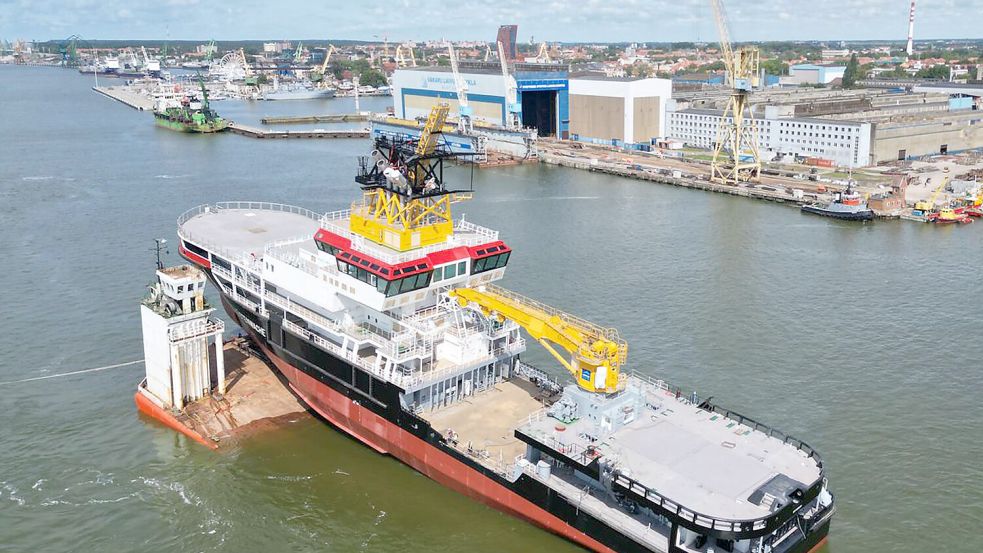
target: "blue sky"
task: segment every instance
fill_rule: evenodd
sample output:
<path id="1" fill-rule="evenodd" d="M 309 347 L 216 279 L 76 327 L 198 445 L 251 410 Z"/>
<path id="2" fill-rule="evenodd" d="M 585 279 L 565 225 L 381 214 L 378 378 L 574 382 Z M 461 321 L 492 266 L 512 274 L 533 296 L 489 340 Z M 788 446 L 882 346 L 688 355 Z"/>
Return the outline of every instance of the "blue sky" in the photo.
<path id="1" fill-rule="evenodd" d="M 498 24 L 518 23 L 520 40 L 605 41 L 710 41 L 716 38 L 708 0 L 464 0 L 395 0 L 306 1 L 296 0 L 0 0 L 0 38 L 55 39 L 75 34 L 92 39 L 218 39 L 318 38 L 370 40 L 388 35 L 390 41 L 438 39 L 470 39 L 493 40 Z M 908 0 L 774 0 L 768 1 L 730 0 L 726 2 L 734 40 L 904 39 L 907 31 Z M 915 38 L 981 38 L 983 30 L 978 21 L 983 10 L 983 0 L 919 0 Z"/>

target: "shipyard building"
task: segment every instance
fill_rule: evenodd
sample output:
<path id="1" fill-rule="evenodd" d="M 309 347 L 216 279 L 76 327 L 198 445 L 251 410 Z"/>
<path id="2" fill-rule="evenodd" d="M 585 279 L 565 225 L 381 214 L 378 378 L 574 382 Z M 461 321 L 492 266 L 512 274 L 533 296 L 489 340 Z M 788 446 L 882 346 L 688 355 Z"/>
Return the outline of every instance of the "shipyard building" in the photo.
<path id="1" fill-rule="evenodd" d="M 514 78 L 523 127 L 536 129 L 539 136 L 618 145 L 647 144 L 667 134 L 666 111 L 671 95 L 671 80 L 654 78 L 632 79 L 571 72 L 566 64 L 544 64 L 514 63 L 512 74 Z M 459 110 L 454 76 L 449 67 L 439 67 L 402 68 L 396 71 L 392 80 L 395 116 L 405 119 L 425 118 L 437 101 L 447 102 L 453 115 Z M 461 62 L 460 73 L 467 87 L 467 98 L 474 122 L 504 126 L 507 114 L 506 100 L 508 83 L 498 63 Z"/>
<path id="2" fill-rule="evenodd" d="M 903 86 L 891 82 L 887 87 L 850 90 L 803 87 L 762 89 L 752 94 L 752 107 L 757 124 L 760 150 L 764 160 L 796 160 L 823 166 L 860 167 L 891 161 L 983 148 L 983 86 L 938 83 Z M 520 110 L 522 126 L 541 136 L 645 150 L 660 141 L 679 142 L 695 147 L 713 150 L 724 108 L 731 95 L 727 88 L 710 84 L 685 84 L 657 78 L 619 78 L 572 70 L 567 64 L 511 63 L 517 101 L 513 108 Z M 437 102 L 449 103 L 452 119 L 458 112 L 455 79 L 449 67 L 399 68 L 392 78 L 395 116 L 407 120 L 424 119 Z M 475 124 L 505 125 L 509 82 L 497 62 L 461 62 L 460 69 Z M 839 66 L 801 66 L 795 78 L 822 83 L 841 77 Z"/>
<path id="3" fill-rule="evenodd" d="M 859 167 L 929 155 L 952 153 L 983 147 L 983 114 L 979 112 L 981 91 L 969 87 L 953 90 L 937 87 L 907 91 L 899 88 L 847 90 L 801 89 L 771 89 L 754 92 L 753 109 L 758 128 L 760 151 L 765 159 L 802 158 L 820 165 Z M 692 146 L 712 149 L 717 137 L 717 130 L 730 91 L 719 89 L 691 92 L 677 92 L 667 109 L 667 136 Z"/>

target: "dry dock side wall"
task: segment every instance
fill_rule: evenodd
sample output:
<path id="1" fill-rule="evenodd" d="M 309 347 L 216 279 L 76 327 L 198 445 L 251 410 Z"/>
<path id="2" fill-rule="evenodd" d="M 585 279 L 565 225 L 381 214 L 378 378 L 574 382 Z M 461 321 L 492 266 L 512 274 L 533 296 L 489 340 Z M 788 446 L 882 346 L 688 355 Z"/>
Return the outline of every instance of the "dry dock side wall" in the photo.
<path id="1" fill-rule="evenodd" d="M 917 122 L 877 124 L 874 129 L 873 154 L 875 163 L 942 153 L 952 153 L 972 149 L 983 148 L 983 112 L 973 112 Z"/>

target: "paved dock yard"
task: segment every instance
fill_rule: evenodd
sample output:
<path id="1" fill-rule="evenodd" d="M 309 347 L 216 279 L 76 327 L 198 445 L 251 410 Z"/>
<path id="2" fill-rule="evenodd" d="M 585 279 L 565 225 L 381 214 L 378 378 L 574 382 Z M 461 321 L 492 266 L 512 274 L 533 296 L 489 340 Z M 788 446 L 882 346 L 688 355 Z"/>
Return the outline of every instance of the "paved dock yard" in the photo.
<path id="1" fill-rule="evenodd" d="M 796 205 L 815 203 L 818 199 L 830 197 L 824 190 L 843 188 L 835 185 L 762 172 L 759 184 L 737 186 L 715 183 L 709 180 L 710 164 L 699 160 L 665 157 L 643 152 L 627 152 L 606 147 L 576 142 L 541 139 L 537 146 L 539 160 L 545 163 L 581 169 L 677 186 Z M 880 191 L 875 188 L 865 189 L 861 186 L 860 191 L 866 193 Z M 801 197 L 797 197 L 790 192 L 794 189 L 801 190 Z"/>
<path id="2" fill-rule="evenodd" d="M 149 111 L 153 109 L 154 102 L 152 97 L 133 91 L 130 87 L 124 86 L 106 86 L 104 87 L 93 87 L 92 89 L 96 92 L 130 107 L 142 111 Z"/>

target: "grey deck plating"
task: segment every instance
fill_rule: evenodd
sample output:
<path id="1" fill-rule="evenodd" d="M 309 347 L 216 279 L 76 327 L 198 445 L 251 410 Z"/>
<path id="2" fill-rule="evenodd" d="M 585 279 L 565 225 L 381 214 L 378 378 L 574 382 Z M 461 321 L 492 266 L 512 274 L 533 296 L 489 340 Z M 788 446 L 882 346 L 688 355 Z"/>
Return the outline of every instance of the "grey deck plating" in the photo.
<path id="1" fill-rule="evenodd" d="M 820 470 L 815 461 L 793 446 L 718 414 L 701 409 L 662 390 L 649 390 L 646 395 L 648 404 L 634 421 L 596 442 L 589 441 L 583 433 L 596 433 L 593 424 L 583 418 L 569 424 L 561 424 L 555 419 L 546 417 L 531 421 L 518 430 L 528 435 L 562 444 L 581 451 L 592 445 L 607 461 L 615 460 L 619 470 L 650 489 L 695 511 L 720 519 L 753 520 L 771 513 L 771 503 L 754 504 L 748 500 L 749 495 L 780 473 L 808 488 L 820 477 Z"/>
<path id="2" fill-rule="evenodd" d="M 185 236 L 194 238 L 198 242 L 217 245 L 215 249 L 235 258 L 252 255 L 258 258 L 262 257 L 266 246 L 272 243 L 284 240 L 306 238 L 310 239 L 319 228 L 319 222 L 310 216 L 289 211 L 264 209 L 222 209 L 200 213 L 186 220 L 181 226 L 181 231 Z"/>

